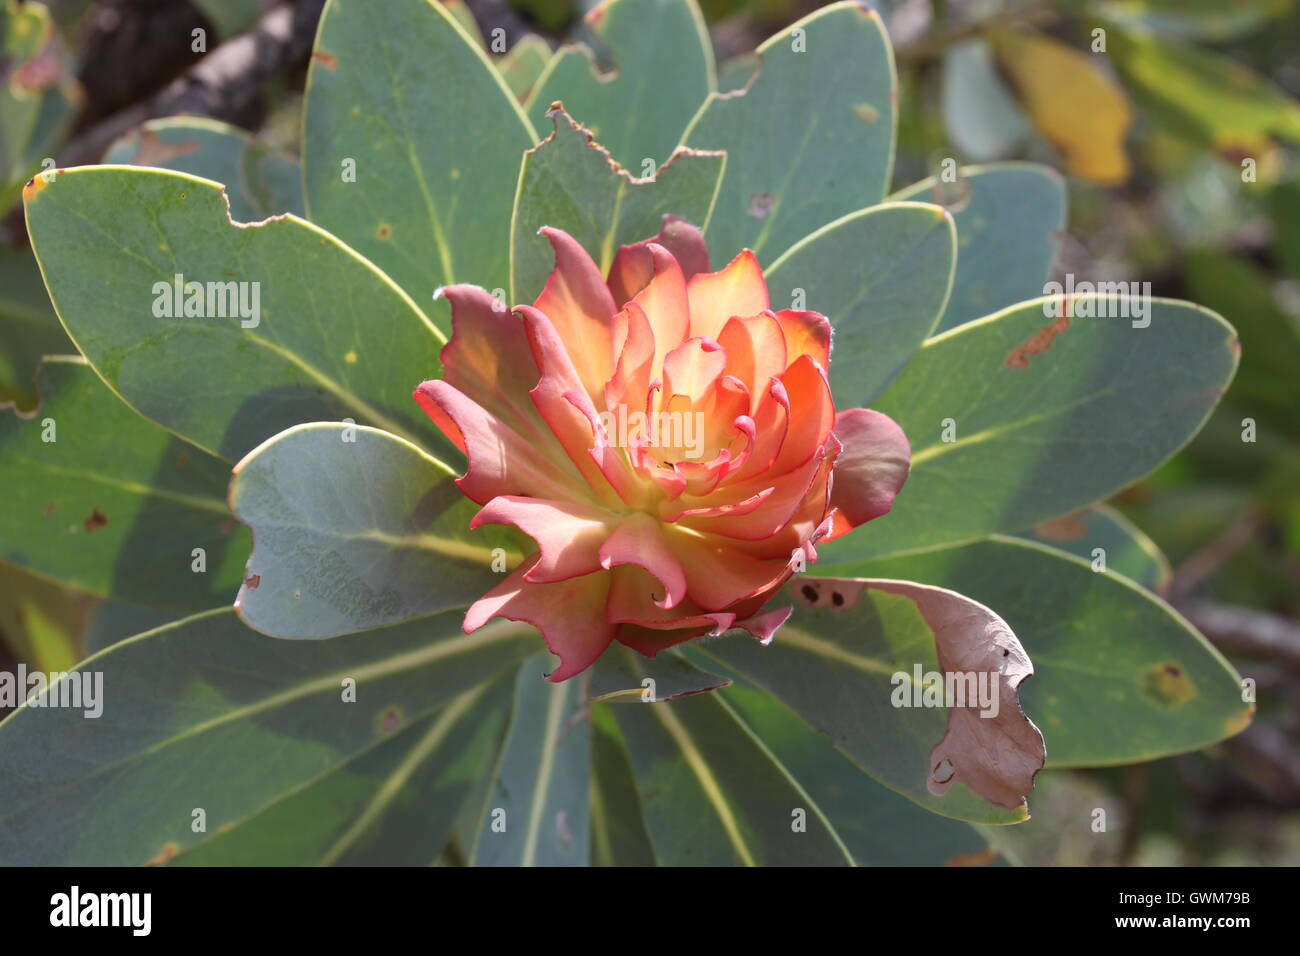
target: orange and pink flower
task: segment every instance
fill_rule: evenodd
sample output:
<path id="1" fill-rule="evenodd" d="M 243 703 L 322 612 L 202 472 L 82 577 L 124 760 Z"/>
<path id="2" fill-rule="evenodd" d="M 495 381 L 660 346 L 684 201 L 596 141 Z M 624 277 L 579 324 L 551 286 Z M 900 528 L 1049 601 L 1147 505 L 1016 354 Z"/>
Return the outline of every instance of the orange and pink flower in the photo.
<path id="1" fill-rule="evenodd" d="M 796 570 L 816 560 L 815 546 L 887 512 L 909 473 L 910 447 L 901 429 L 882 413 L 859 408 L 836 411 L 827 378 L 832 338 L 829 320 L 816 312 L 771 309 L 762 269 L 748 250 L 714 273 L 702 234 L 689 222 L 668 216 L 657 237 L 619 248 L 605 277 L 575 239 L 558 229 L 541 230 L 555 249 L 556 265 L 536 302 L 509 311 L 478 286 L 458 285 L 441 290 L 453 307 L 453 336 L 442 352 L 444 379 L 421 383 L 414 395 L 439 428 L 468 456 L 468 471 L 456 484 L 482 508 L 470 525 L 513 524 L 536 542 L 537 551 L 468 609 L 463 628 L 468 634 L 496 616 L 534 624 L 561 662 L 549 679 L 560 682 L 585 670 L 615 640 L 647 656 L 694 637 L 738 626 L 767 642 L 791 611 L 763 607 Z"/>

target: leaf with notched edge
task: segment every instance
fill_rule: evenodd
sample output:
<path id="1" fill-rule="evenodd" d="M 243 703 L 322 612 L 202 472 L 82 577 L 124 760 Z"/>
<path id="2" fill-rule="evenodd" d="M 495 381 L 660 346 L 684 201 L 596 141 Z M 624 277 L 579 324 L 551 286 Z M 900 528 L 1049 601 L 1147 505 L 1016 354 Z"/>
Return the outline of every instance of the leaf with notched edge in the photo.
<path id="1" fill-rule="evenodd" d="M 930 791 L 942 796 L 958 780 L 996 804 L 1009 807 L 1019 807 L 1033 784 L 1034 775 L 1044 766 L 1046 754 L 1042 734 L 1021 710 L 1017 690 L 1022 681 L 1033 674 L 1033 666 L 1019 641 L 999 615 L 970 599 L 945 589 L 903 581 L 830 581 L 812 582 L 825 588 L 858 585 L 905 596 L 914 601 L 935 636 L 941 674 L 963 680 L 996 675 L 997 705 L 983 709 L 979 699 L 971 701 L 968 695 L 964 706 L 950 703 L 948 732 L 931 753 Z"/>
<path id="2" fill-rule="evenodd" d="M 605 0 L 585 17 L 594 38 L 612 60 L 612 73 L 600 74 L 591 49 L 584 44 L 568 44 L 556 51 L 527 101 L 530 114 L 540 129 L 552 101 L 562 100 L 570 112 L 597 137 L 618 161 L 638 168 L 646 158 L 658 164 L 673 152 L 690 120 L 715 85 L 712 45 L 695 0 Z"/>
<path id="3" fill-rule="evenodd" d="M 553 266 L 554 254 L 547 240 L 536 233 L 544 226 L 565 230 L 590 254 L 605 275 L 620 245 L 636 242 L 659 233 L 664 215 L 677 215 L 704 229 L 709 220 L 726 161 L 725 154 L 680 148 L 651 178 L 637 179 L 619 166 L 589 132 L 558 107 L 547 112 L 555 127 L 552 135 L 524 155 L 516 198 L 511 238 L 511 285 L 513 302 L 531 301 L 539 294 Z"/>

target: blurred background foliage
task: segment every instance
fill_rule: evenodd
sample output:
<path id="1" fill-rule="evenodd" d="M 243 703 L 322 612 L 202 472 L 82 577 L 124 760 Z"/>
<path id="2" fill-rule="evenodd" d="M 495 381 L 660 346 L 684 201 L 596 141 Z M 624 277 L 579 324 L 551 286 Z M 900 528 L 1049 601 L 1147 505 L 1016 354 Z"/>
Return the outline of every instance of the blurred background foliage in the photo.
<path id="1" fill-rule="evenodd" d="M 1008 860 L 1030 864 L 1300 864 L 1300 425 L 1300 3 L 1295 0 L 875 0 L 897 49 L 901 107 L 895 189 L 956 166 L 1016 158 L 1046 163 L 1068 176 L 1070 211 L 1055 279 L 1151 282 L 1153 295 L 1187 298 L 1224 314 L 1240 332 L 1243 355 L 1237 378 L 1204 432 L 1169 463 L 1110 502 L 1154 540 L 1173 569 L 1161 589 L 1257 686 L 1259 717 L 1247 732 L 1209 751 L 1128 767 L 1040 774 L 1031 823 L 990 835 Z M 40 355 L 75 351 L 49 306 L 16 203 L 23 182 L 40 168 L 100 161 L 109 151 L 155 165 L 172 158 L 161 126 L 139 129 L 143 121 L 182 112 L 208 115 L 256 134 L 236 162 L 266 178 L 299 144 L 301 89 L 321 0 L 0 0 L 0 400 L 31 413 Z M 86 653 L 167 619 L 157 612 L 94 599 L 0 563 L 0 668 L 21 660 L 46 670 L 64 669 Z M 565 36 L 582 36 L 590 0 L 452 0 L 448 5 L 494 54 L 509 86 L 522 97 Z M 742 88 L 757 66 L 748 50 L 820 4 L 806 0 L 700 0 L 716 49 L 721 90 Z M 1069 520 L 1039 532 L 1068 548 Z M 1104 833 L 1094 829 L 1099 807 L 1107 812 Z M 960 182 L 943 201 L 963 202 Z"/>

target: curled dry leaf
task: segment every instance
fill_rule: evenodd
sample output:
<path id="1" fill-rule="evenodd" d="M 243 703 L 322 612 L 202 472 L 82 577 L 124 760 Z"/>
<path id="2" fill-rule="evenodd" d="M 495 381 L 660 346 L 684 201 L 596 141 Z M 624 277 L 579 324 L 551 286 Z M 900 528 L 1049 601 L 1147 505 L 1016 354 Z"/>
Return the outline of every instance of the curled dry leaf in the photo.
<path id="1" fill-rule="evenodd" d="M 978 699 L 966 698 L 963 706 L 950 705 L 947 732 L 931 752 L 931 774 L 927 786 L 933 794 L 942 795 L 958 780 L 993 803 L 1010 808 L 1021 806 L 1045 760 L 1045 745 L 1040 731 L 1021 709 L 1018 696 L 1019 684 L 1034 671 L 1025 649 L 1005 621 L 988 608 L 951 590 L 903 581 L 869 580 L 862 582 L 867 588 L 901 595 L 913 601 L 934 634 L 940 667 L 947 683 L 949 675 L 993 675 L 998 707 L 984 710 Z"/>

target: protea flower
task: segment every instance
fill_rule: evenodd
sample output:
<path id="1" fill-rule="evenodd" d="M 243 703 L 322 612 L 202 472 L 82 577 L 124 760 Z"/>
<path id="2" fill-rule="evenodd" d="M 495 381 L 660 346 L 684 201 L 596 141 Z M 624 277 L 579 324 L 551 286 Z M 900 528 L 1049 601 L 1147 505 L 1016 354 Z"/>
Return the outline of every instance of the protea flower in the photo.
<path id="1" fill-rule="evenodd" d="M 421 384 L 414 395 L 441 430 L 468 455 L 468 469 L 457 486 L 482 507 L 471 524 L 513 524 L 535 541 L 538 550 L 468 609 L 463 628 L 468 634 L 496 616 L 533 624 L 562 663 L 548 678 L 560 682 L 585 670 L 615 639 L 647 656 L 700 635 L 739 626 L 768 642 L 791 609 L 762 610 L 788 577 L 816 559 L 815 545 L 886 513 L 909 472 L 910 447 L 901 429 L 884 414 L 858 408 L 836 411 L 828 381 L 832 326 L 817 312 L 772 309 L 760 265 L 748 249 L 714 273 L 701 232 L 685 221 L 668 216 L 658 236 L 619 249 L 605 278 L 586 251 L 564 231 L 544 228 L 557 262 L 538 300 L 510 311 L 478 286 L 458 285 L 441 290 L 453 307 L 453 336 L 442 352 L 445 378 Z"/>

